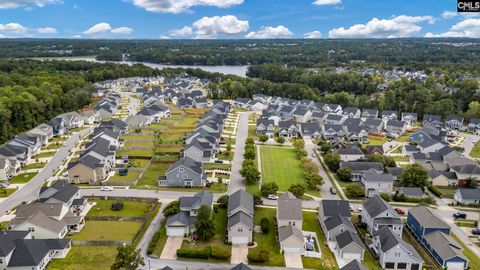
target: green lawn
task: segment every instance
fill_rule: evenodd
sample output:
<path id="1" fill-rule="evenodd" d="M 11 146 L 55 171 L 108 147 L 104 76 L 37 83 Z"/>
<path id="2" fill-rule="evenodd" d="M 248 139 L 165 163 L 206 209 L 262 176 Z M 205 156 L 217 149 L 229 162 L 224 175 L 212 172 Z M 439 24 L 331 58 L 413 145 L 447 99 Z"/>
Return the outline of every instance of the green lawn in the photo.
<path id="1" fill-rule="evenodd" d="M 183 141 L 185 137 L 185 133 L 181 132 L 183 133 L 173 134 L 160 134 L 159 137 L 158 143 L 161 144 L 174 144 L 183 143 Z"/>
<path id="2" fill-rule="evenodd" d="M 138 147 L 149 147 L 153 148 L 154 147 L 154 143 L 153 141 L 143 142 L 130 141 L 126 141 L 124 144 L 125 147 L 133 147 L 131 148 Z"/>
<path id="3" fill-rule="evenodd" d="M 233 151 L 230 151 L 230 153 L 225 152 L 227 151 L 222 151 L 221 153 L 219 152 L 216 157 L 218 158 L 216 159 L 225 160 L 231 160 L 229 161 L 233 160 Z"/>
<path id="4" fill-rule="evenodd" d="M 203 166 L 204 169 L 207 170 L 214 170 L 212 169 L 225 170 L 230 171 L 232 166 L 230 165 L 232 164 L 215 163 L 204 163 Z"/>
<path id="5" fill-rule="evenodd" d="M 52 143 L 63 142 L 67 140 L 67 137 L 56 137 L 49 141 L 49 143 Z"/>
<path id="6" fill-rule="evenodd" d="M 158 186 L 158 177 L 163 176 L 164 176 L 166 172 L 170 165 L 170 164 L 151 163 L 151 164 L 147 169 L 142 178 L 138 181 L 137 186 L 146 186 L 144 185 L 151 186 Z"/>
<path id="7" fill-rule="evenodd" d="M 480 141 L 475 144 L 475 145 L 472 149 L 470 153 L 470 156 L 474 158 L 480 158 Z"/>
<path id="8" fill-rule="evenodd" d="M 9 188 L 3 189 L 5 188 L 0 188 L 0 198 L 5 198 L 9 196 L 17 190 L 18 189 Z"/>
<path id="9" fill-rule="evenodd" d="M 12 184 L 23 184 L 28 182 L 38 173 L 23 173 L 15 176 L 10 182 Z"/>
<path id="10" fill-rule="evenodd" d="M 171 161 L 172 163 L 180 158 L 179 154 L 163 154 L 161 155 L 156 155 L 154 158 L 154 160 L 165 161 Z"/>
<path id="11" fill-rule="evenodd" d="M 39 169 L 40 169 L 46 166 L 46 163 L 33 163 L 28 165 L 27 165 L 23 167 L 22 166 L 22 170 Z"/>
<path id="12" fill-rule="evenodd" d="M 153 148 L 152 150 L 148 150 L 144 149 L 146 150 L 119 150 L 116 152 L 116 156 L 119 157 L 123 156 L 124 155 L 142 157 L 153 157 L 154 153 Z"/>
<path id="13" fill-rule="evenodd" d="M 204 187 L 206 188 L 198 187 L 187 188 L 183 187 L 158 187 L 159 190 L 180 191 L 181 192 L 191 192 L 208 191 L 212 193 L 223 193 L 227 191 L 228 185 L 224 183 L 219 183 L 215 182 L 211 184 L 210 188 Z"/>
<path id="14" fill-rule="evenodd" d="M 454 193 L 456 189 L 457 188 L 441 187 L 437 187 L 437 188 L 442 194 L 441 198 L 442 197 L 447 198 L 453 198 Z"/>
<path id="15" fill-rule="evenodd" d="M 115 259 L 117 251 L 115 246 L 73 246 L 66 258 L 62 259 L 55 259 L 49 264 L 47 269 L 52 270 L 88 270 L 92 269 L 101 270 L 109 270 Z"/>
<path id="16" fill-rule="evenodd" d="M 155 139 L 154 135 L 150 135 L 138 134 L 132 133 L 130 134 L 121 136 L 120 138 L 126 140 L 153 140 Z"/>
<path id="17" fill-rule="evenodd" d="M 380 136 L 376 136 L 368 135 L 369 143 L 365 145 L 382 145 L 387 142 L 387 138 L 385 137 Z"/>
<path id="18" fill-rule="evenodd" d="M 87 215 L 90 216 L 110 216 L 121 217 L 119 216 L 126 217 L 144 217 L 148 212 L 150 208 L 150 203 L 146 202 L 134 201 L 121 201 L 124 205 L 123 210 L 117 211 L 111 210 L 111 204 L 117 202 L 117 200 L 99 200 L 89 199 L 90 202 L 96 202 L 96 205 L 91 208 Z"/>
<path id="19" fill-rule="evenodd" d="M 56 151 L 51 151 L 49 152 L 44 152 L 40 153 L 34 157 L 37 159 L 38 158 L 42 158 L 51 157 L 55 155 Z"/>
<path id="20" fill-rule="evenodd" d="M 62 143 L 58 142 L 54 143 L 51 143 L 48 145 L 42 148 L 42 149 L 47 150 L 49 150 L 58 149 L 62 147 Z"/>
<path id="21" fill-rule="evenodd" d="M 392 156 L 393 159 L 397 162 L 407 162 L 409 161 L 409 157 L 399 156 Z"/>
<path id="22" fill-rule="evenodd" d="M 262 179 L 263 182 L 277 182 L 280 191 L 285 191 L 294 183 L 304 183 L 304 176 L 303 169 L 300 162 L 297 158 L 296 154 L 292 148 L 268 146 L 260 146 Z"/>
<path id="23" fill-rule="evenodd" d="M 178 126 L 182 127 L 187 126 L 187 127 L 194 126 L 199 122 L 199 118 L 197 117 L 191 116 L 186 118 L 177 125 Z"/>
<path id="24" fill-rule="evenodd" d="M 254 240 L 257 244 L 257 247 L 249 249 L 249 254 L 256 253 L 262 250 L 266 250 L 270 252 L 269 253 L 270 258 L 268 262 L 264 263 L 264 265 L 269 266 L 277 266 L 281 267 L 285 266 L 284 260 L 284 256 L 280 253 L 280 249 L 277 244 L 275 227 L 274 222 L 275 217 L 276 219 L 276 209 L 268 208 L 256 208 L 254 215 L 254 225 L 260 225 L 260 221 L 263 217 L 267 217 L 270 222 L 270 225 L 268 234 L 254 233 Z"/>
<path id="25" fill-rule="evenodd" d="M 336 263 L 335 257 L 333 253 L 329 248 L 323 233 L 321 229 L 320 225 L 317 220 L 317 212 L 309 212 L 303 211 L 303 224 L 302 229 L 306 231 L 311 231 L 316 232 L 319 243 L 315 243 L 319 246 L 322 254 L 322 258 L 309 258 L 302 256 L 304 268 L 309 268 L 316 269 L 322 264 L 330 269 L 337 269 L 338 267 Z"/>
<path id="26" fill-rule="evenodd" d="M 134 236 L 141 226 L 141 222 L 129 221 L 87 221 L 85 226 L 80 233 L 74 234 L 72 238 L 74 240 L 106 241 L 123 241 L 127 242 L 132 240 Z"/>
<path id="27" fill-rule="evenodd" d="M 259 195 L 260 193 L 260 189 L 258 183 L 254 183 L 256 184 L 248 184 L 245 186 L 245 190 L 251 194 L 254 195 Z"/>
<path id="28" fill-rule="evenodd" d="M 141 172 L 133 171 L 129 171 L 127 175 L 121 177 L 117 171 L 113 176 L 109 178 L 108 182 L 120 182 L 131 183 L 133 182 L 139 177 L 140 173 Z"/>
<path id="29" fill-rule="evenodd" d="M 162 222 L 160 229 L 159 227 L 160 235 L 160 236 L 157 243 L 156 244 L 155 249 L 154 249 L 152 254 L 158 257 L 160 257 L 161 254 L 165 245 L 167 238 L 168 238 L 166 234 L 166 229 L 165 222 L 166 224 L 166 220 L 165 218 Z"/>
<path id="30" fill-rule="evenodd" d="M 132 164 L 133 167 L 139 168 L 143 168 L 147 165 L 150 160 L 148 159 L 132 159 L 128 161 Z"/>
<path id="31" fill-rule="evenodd" d="M 184 147 L 182 146 L 184 145 L 180 145 L 176 146 L 160 147 L 156 147 L 155 149 L 155 153 L 178 153 L 182 151 Z"/>

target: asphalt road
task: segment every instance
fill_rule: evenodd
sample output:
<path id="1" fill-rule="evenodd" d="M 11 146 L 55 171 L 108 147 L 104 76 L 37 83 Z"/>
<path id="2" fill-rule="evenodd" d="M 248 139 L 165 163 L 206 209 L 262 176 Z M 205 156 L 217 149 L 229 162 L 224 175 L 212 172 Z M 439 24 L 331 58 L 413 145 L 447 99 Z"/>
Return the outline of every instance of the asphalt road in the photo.
<path id="1" fill-rule="evenodd" d="M 75 143 L 78 142 L 79 136 L 82 137 L 88 133 L 91 132 L 92 128 L 87 128 L 71 136 L 65 142 L 66 146 L 64 146 L 58 150 L 49 163 L 33 178 L 21 188 L 17 191 L 6 198 L 0 202 L 0 217 L 4 215 L 6 211 L 10 210 L 25 201 L 29 201 L 37 199 L 39 191 L 42 186 L 56 171 L 63 164 L 63 160 L 70 154 L 68 152 L 75 147 Z"/>
<path id="2" fill-rule="evenodd" d="M 476 142 L 479 141 L 480 137 L 480 136 L 472 134 L 468 134 L 462 133 L 461 135 L 465 137 L 465 140 L 459 145 L 464 148 L 464 155 L 471 158 L 470 153 Z"/>
<path id="3" fill-rule="evenodd" d="M 230 183 L 228 189 L 228 194 L 231 194 L 240 189 L 244 189 L 244 180 L 240 173 L 241 167 L 242 167 L 245 144 L 245 140 L 247 139 L 248 135 L 248 123 L 250 112 L 240 114 L 238 126 L 237 131 L 235 147 L 234 154 L 232 162 L 231 177 Z"/>
<path id="4" fill-rule="evenodd" d="M 141 269 L 161 269 L 164 267 L 168 266 L 176 270 L 229 270 L 231 269 L 236 265 L 224 263 L 217 263 L 195 262 L 191 261 L 171 260 L 164 260 L 148 258 L 144 260 L 146 265 Z M 263 267 L 259 266 L 249 265 L 250 268 L 256 270 L 277 270 L 294 269 L 296 268 L 277 267 L 273 267 L 269 266 Z"/>

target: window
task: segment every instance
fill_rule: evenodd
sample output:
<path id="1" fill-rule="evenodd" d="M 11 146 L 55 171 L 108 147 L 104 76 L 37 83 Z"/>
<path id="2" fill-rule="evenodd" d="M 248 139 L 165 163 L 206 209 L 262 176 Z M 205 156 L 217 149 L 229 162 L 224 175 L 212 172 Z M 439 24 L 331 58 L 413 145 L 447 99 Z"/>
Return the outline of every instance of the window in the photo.
<path id="1" fill-rule="evenodd" d="M 184 168 L 180 168 L 179 171 L 180 173 L 184 173 Z"/>
<path id="2" fill-rule="evenodd" d="M 34 227 L 30 227 L 29 226 L 28 231 L 33 232 L 35 231 L 35 228 Z"/>
<path id="3" fill-rule="evenodd" d="M 292 225 L 295 226 L 295 222 L 294 221 Z"/>
<path id="4" fill-rule="evenodd" d="M 385 264 L 385 268 L 390 268 L 391 269 L 395 268 L 395 263 L 391 262 L 386 262 Z"/>
<path id="5" fill-rule="evenodd" d="M 243 228 L 241 227 L 239 227 L 238 230 L 238 232 L 243 232 Z"/>
<path id="6" fill-rule="evenodd" d="M 406 269 L 407 267 L 407 263 L 397 263 L 397 269 Z"/>

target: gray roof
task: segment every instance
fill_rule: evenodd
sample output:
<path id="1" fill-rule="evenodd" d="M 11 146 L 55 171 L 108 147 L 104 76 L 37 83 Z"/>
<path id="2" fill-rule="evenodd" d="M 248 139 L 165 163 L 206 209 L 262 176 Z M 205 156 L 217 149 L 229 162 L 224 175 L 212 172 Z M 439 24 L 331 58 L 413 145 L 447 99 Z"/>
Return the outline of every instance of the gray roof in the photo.
<path id="1" fill-rule="evenodd" d="M 292 225 L 286 225 L 288 226 L 283 226 L 278 228 L 278 233 L 279 241 L 281 242 L 290 237 L 291 236 L 293 236 L 301 241 L 303 241 L 303 235 L 301 230 L 296 227 Z"/>
<path id="2" fill-rule="evenodd" d="M 480 198 L 480 189 L 458 189 L 463 199 L 472 200 L 479 200 Z"/>
<path id="3" fill-rule="evenodd" d="M 253 213 L 254 209 L 254 203 L 253 196 L 249 193 L 242 189 L 240 189 L 234 193 L 229 196 L 228 208 L 227 212 L 229 213 L 234 210 L 238 208 L 242 208 L 246 210 L 249 213 Z"/>
<path id="4" fill-rule="evenodd" d="M 391 205 L 386 202 L 378 195 L 374 195 L 374 196 L 370 198 L 363 202 L 363 206 L 365 210 L 372 218 L 374 218 L 387 210 L 391 210 L 394 214 L 395 212 Z M 399 218 L 397 214 L 397 218 L 400 219 L 400 216 Z"/>
<path id="5" fill-rule="evenodd" d="M 197 162 L 194 160 L 188 157 L 185 157 L 178 160 L 169 167 L 168 172 L 169 172 L 177 168 L 178 167 L 183 166 L 190 169 L 196 173 L 198 174 L 202 174 L 203 171 L 201 163 Z"/>
<path id="6" fill-rule="evenodd" d="M 331 200 L 325 199 L 321 201 L 321 206 L 323 210 L 323 215 L 326 217 L 330 217 L 339 214 L 345 217 L 351 217 L 350 205 L 348 200 Z"/>
<path id="7" fill-rule="evenodd" d="M 228 218 L 227 227 L 228 228 L 230 228 L 235 225 L 239 223 L 241 223 L 245 225 L 247 227 L 253 230 L 253 217 L 241 211 L 238 212 Z"/>
<path id="8" fill-rule="evenodd" d="M 40 199 L 40 201 L 45 201 L 51 198 L 53 198 L 64 203 L 66 203 L 72 199 L 75 195 L 78 192 L 79 188 L 63 181 L 57 181 L 55 184 L 50 187 L 46 188 L 42 188 L 39 195 Z"/>
<path id="9" fill-rule="evenodd" d="M 412 256 L 417 258 L 418 260 L 422 261 L 422 258 L 414 248 L 409 244 L 405 242 L 398 236 L 394 233 L 387 227 L 386 226 L 382 226 L 374 233 L 374 237 L 379 237 L 381 247 L 380 247 L 383 252 L 386 252 L 398 245 L 400 245 L 404 247 Z"/>
<path id="10" fill-rule="evenodd" d="M 29 233 L 28 231 L 0 231 L 0 257 L 6 257 L 11 251 L 15 249 L 15 244 L 13 240 L 18 239 L 22 239 L 26 237 Z"/>
<path id="11" fill-rule="evenodd" d="M 420 224 L 422 227 L 427 228 L 450 228 L 448 224 L 439 217 L 429 207 L 423 206 L 417 206 L 419 207 L 415 207 L 411 208 L 408 212 L 408 215 L 410 215 L 416 219 Z"/>
<path id="12" fill-rule="evenodd" d="M 466 165 L 453 166 L 451 169 L 456 172 L 463 174 L 480 174 L 480 167 L 477 165 L 470 164 L 466 164 Z"/>
<path id="13" fill-rule="evenodd" d="M 404 168 L 400 167 L 388 167 L 387 169 L 389 174 L 393 175 L 391 176 L 396 176 L 398 177 L 404 170 Z"/>
<path id="14" fill-rule="evenodd" d="M 245 264 L 243 263 L 241 263 L 237 265 L 234 267 L 230 269 L 232 270 L 251 270 L 251 268 Z"/>
<path id="15" fill-rule="evenodd" d="M 51 248 L 46 240 L 20 239 L 14 240 L 15 246 L 15 250 L 11 257 L 9 262 L 8 267 L 24 267 L 37 266 L 48 254 L 54 248 Z M 57 241 L 57 246 L 64 246 L 66 241 L 67 245 L 70 240 L 66 239 L 51 239 L 50 244 L 52 245 L 55 240 Z"/>
<path id="16" fill-rule="evenodd" d="M 463 260 L 468 261 L 463 255 L 461 246 L 450 236 L 445 234 L 438 230 L 432 232 L 425 235 L 424 238 L 433 250 L 439 255 L 442 260 L 447 260 L 456 257 L 462 258 Z"/>
<path id="17" fill-rule="evenodd" d="M 393 176 L 389 174 L 378 174 L 372 173 L 374 174 L 369 173 L 364 175 L 364 181 L 367 182 L 392 182 L 395 180 Z"/>
<path id="18" fill-rule="evenodd" d="M 197 193 L 192 196 L 188 196 L 180 197 L 179 202 L 180 200 L 180 208 L 190 208 L 195 209 L 199 208 L 203 205 L 206 205 L 211 206 L 213 202 L 213 196 L 210 192 L 204 191 L 202 191 Z"/>
<path id="19" fill-rule="evenodd" d="M 352 260 L 352 261 L 341 268 L 339 269 L 342 270 L 367 270 L 359 261 L 355 259 L 356 260 Z"/>
<path id="20" fill-rule="evenodd" d="M 347 148 L 341 148 L 335 151 L 339 154 L 342 155 L 364 155 L 364 154 L 358 147 L 354 146 Z"/>
<path id="21" fill-rule="evenodd" d="M 379 171 L 383 171 L 384 167 L 382 163 L 378 162 L 341 162 L 340 165 L 340 167 L 345 167 L 349 168 L 352 172 L 365 171 L 372 169 Z"/>
<path id="22" fill-rule="evenodd" d="M 10 225 L 14 227 L 25 222 L 28 222 L 35 225 L 56 233 L 60 233 L 65 227 L 67 225 L 63 220 L 59 220 L 52 218 L 48 216 L 42 211 L 38 211 L 25 218 L 19 217 L 18 216 L 12 220 L 11 219 Z"/>
<path id="23" fill-rule="evenodd" d="M 324 221 L 325 226 L 328 231 L 341 225 L 345 225 L 354 231 L 355 231 L 355 229 L 353 225 L 350 221 L 350 220 L 340 214 L 336 214 L 328 218 Z"/>
<path id="24" fill-rule="evenodd" d="M 408 197 L 419 198 L 420 198 L 425 195 L 424 194 L 423 190 L 419 187 L 401 187 L 399 191 L 400 194 L 403 194 Z"/>
<path id="25" fill-rule="evenodd" d="M 405 150 L 409 152 L 412 152 L 419 151 L 418 147 L 416 145 L 410 144 L 406 144 L 408 145 L 404 145 Z"/>
<path id="26" fill-rule="evenodd" d="M 176 222 L 178 222 L 186 226 L 190 226 L 195 224 L 196 222 L 196 216 L 190 216 L 188 212 L 184 211 L 181 211 L 171 216 L 167 219 L 166 226 L 170 226 L 172 224 Z"/>
<path id="27" fill-rule="evenodd" d="M 395 120 L 388 120 L 386 124 L 386 126 L 401 127 L 403 127 L 407 124 L 403 121 Z"/>
<path id="28" fill-rule="evenodd" d="M 343 232 L 335 237 L 335 239 L 339 248 L 341 249 L 346 246 L 352 243 L 356 243 L 359 246 L 363 248 L 365 248 L 364 247 L 357 235 L 350 230 L 347 230 Z"/>
<path id="29" fill-rule="evenodd" d="M 301 123 L 301 128 L 302 134 L 312 134 L 316 132 L 320 132 L 321 131 L 320 126 L 318 123 Z"/>
<path id="30" fill-rule="evenodd" d="M 303 219 L 302 206 L 302 201 L 294 197 L 290 192 L 285 192 L 287 193 L 282 194 L 278 200 L 277 203 L 277 218 L 280 219 L 287 219 L 301 220 Z"/>

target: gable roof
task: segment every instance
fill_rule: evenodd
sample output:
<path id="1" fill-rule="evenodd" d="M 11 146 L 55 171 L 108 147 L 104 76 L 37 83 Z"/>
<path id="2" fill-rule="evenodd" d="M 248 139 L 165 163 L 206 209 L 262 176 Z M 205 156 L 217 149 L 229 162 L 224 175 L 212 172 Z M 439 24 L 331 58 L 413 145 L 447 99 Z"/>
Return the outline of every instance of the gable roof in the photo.
<path id="1" fill-rule="evenodd" d="M 321 201 L 321 202 L 323 213 L 325 217 L 333 216 L 338 214 L 344 217 L 351 217 L 350 207 L 349 202 L 348 200 L 331 200 L 325 199 Z"/>
<path id="2" fill-rule="evenodd" d="M 373 169 L 377 171 L 383 171 L 384 167 L 382 163 L 378 162 L 365 162 L 363 161 L 359 162 L 355 161 L 357 162 L 342 162 L 340 163 L 340 167 L 345 167 L 349 168 L 352 172 L 365 171 Z"/>
<path id="3" fill-rule="evenodd" d="M 347 264 L 341 268 L 339 269 L 342 270 L 367 270 L 367 268 L 361 264 L 362 263 L 357 260 L 358 259 L 354 259 Z"/>
<path id="4" fill-rule="evenodd" d="M 64 203 L 66 203 L 78 192 L 79 188 L 63 181 L 57 181 L 55 184 L 47 188 L 42 188 L 40 191 L 39 197 L 39 201 L 45 201 L 51 198 L 53 198 Z"/>
<path id="5" fill-rule="evenodd" d="M 301 128 L 302 134 L 312 134 L 316 132 L 320 132 L 320 125 L 317 123 L 301 123 Z"/>
<path id="6" fill-rule="evenodd" d="M 467 261 L 467 260 L 462 253 L 462 249 L 460 245 L 450 236 L 438 230 L 436 230 L 423 236 L 424 238 L 430 246 L 440 257 L 444 261 L 456 257 L 462 258 L 463 260 Z"/>
<path id="7" fill-rule="evenodd" d="M 253 213 L 254 209 L 254 203 L 253 196 L 249 193 L 242 189 L 239 189 L 239 190 L 229 196 L 228 208 L 227 212 L 229 213 L 234 210 L 238 208 L 243 208 L 250 213 Z"/>
<path id="8" fill-rule="evenodd" d="M 183 166 L 190 169 L 196 173 L 198 174 L 202 174 L 203 171 L 201 163 L 197 162 L 194 160 L 188 157 L 183 157 L 175 162 L 169 167 L 168 172 L 170 172 L 175 169 L 181 166 Z"/>
<path id="9" fill-rule="evenodd" d="M 343 224 L 352 230 L 355 231 L 355 229 L 353 225 L 350 221 L 350 220 L 338 213 L 328 218 L 324 221 L 325 226 L 328 231 L 339 226 Z"/>
<path id="10" fill-rule="evenodd" d="M 195 224 L 196 220 L 196 216 L 190 216 L 188 212 L 184 211 L 181 211 L 171 216 L 167 219 L 166 226 L 170 226 L 172 224 L 177 222 L 185 226 L 190 226 Z"/>
<path id="11" fill-rule="evenodd" d="M 462 198 L 462 199 L 473 200 L 480 200 L 480 189 L 469 189 L 461 188 L 463 189 L 458 189 L 458 192 L 461 194 Z"/>
<path id="12" fill-rule="evenodd" d="M 302 201 L 294 197 L 290 192 L 286 192 L 280 196 L 277 202 L 277 218 L 280 219 L 288 219 L 301 220 L 303 219 L 302 206 Z"/>
<path id="13" fill-rule="evenodd" d="M 408 214 L 415 218 L 420 225 L 425 228 L 450 228 L 449 225 L 428 207 L 424 206 L 419 206 L 409 209 Z"/>
<path id="14" fill-rule="evenodd" d="M 364 201 L 363 206 L 365 210 L 372 218 L 374 218 L 387 210 L 390 210 L 399 220 L 400 218 L 393 209 L 392 206 L 382 199 L 379 195 L 375 194 L 374 196 Z"/>
<path id="15" fill-rule="evenodd" d="M 180 197 L 179 201 L 180 203 L 180 208 L 190 208 L 194 209 L 199 208 L 203 205 L 206 205 L 211 206 L 213 202 L 213 196 L 210 192 L 204 191 L 202 191 L 197 193 L 192 196 L 186 196 Z"/>
<path id="16" fill-rule="evenodd" d="M 251 229 L 253 229 L 253 217 L 252 217 L 241 211 L 238 212 L 228 218 L 227 227 L 228 228 L 230 228 L 235 225 L 240 223 Z"/>
<path id="17" fill-rule="evenodd" d="M 364 153 L 356 146 L 351 146 L 353 147 L 343 148 L 337 149 L 336 152 L 340 155 L 364 155 Z"/>
<path id="18" fill-rule="evenodd" d="M 379 237 L 379 239 L 381 247 L 380 247 L 383 252 L 387 252 L 393 248 L 398 245 L 400 245 L 406 249 L 410 254 L 418 260 L 422 261 L 422 258 L 414 248 L 409 244 L 404 241 L 397 235 L 391 231 L 391 229 L 386 226 L 382 226 L 374 233 L 374 237 Z"/>
<path id="19" fill-rule="evenodd" d="M 301 231 L 296 227 L 292 225 L 288 225 L 286 226 L 282 226 L 278 228 L 278 233 L 279 241 L 281 242 L 288 238 L 292 236 L 299 240 L 299 241 L 303 242 L 303 235 Z"/>
<path id="20" fill-rule="evenodd" d="M 243 263 L 241 263 L 237 265 L 230 270 L 252 270 L 251 268 Z"/>
<path id="21" fill-rule="evenodd" d="M 352 243 L 354 243 L 363 248 L 365 248 L 364 247 L 357 235 L 350 230 L 347 230 L 343 232 L 335 237 L 335 239 L 339 248 L 341 249 L 346 246 Z"/>

